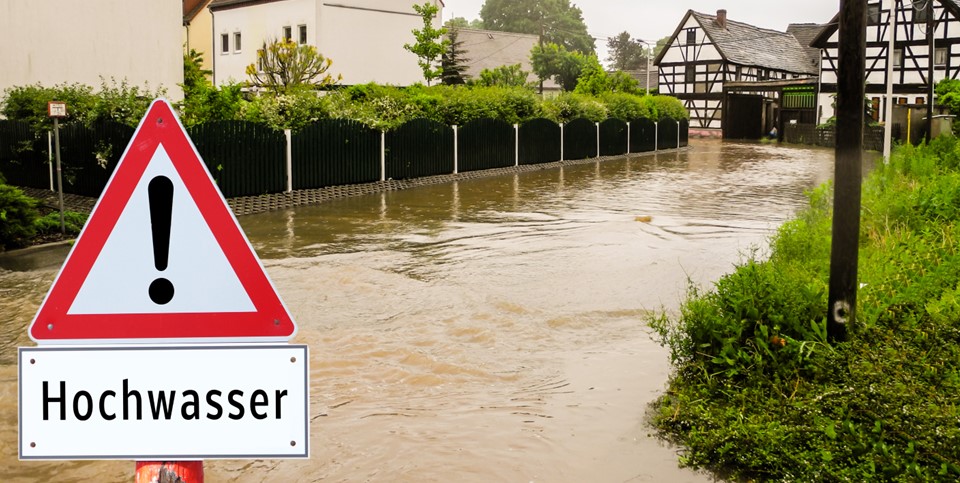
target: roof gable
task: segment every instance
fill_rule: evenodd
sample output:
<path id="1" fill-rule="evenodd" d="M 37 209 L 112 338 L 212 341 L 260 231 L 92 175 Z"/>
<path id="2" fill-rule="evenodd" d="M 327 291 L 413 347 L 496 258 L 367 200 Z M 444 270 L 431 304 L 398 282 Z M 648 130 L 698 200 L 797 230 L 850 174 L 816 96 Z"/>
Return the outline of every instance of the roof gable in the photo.
<path id="1" fill-rule="evenodd" d="M 766 29 L 727 19 L 723 27 L 718 23 L 716 16 L 692 11 L 687 14 L 692 15 L 698 22 L 723 57 L 730 62 L 774 69 L 800 74 L 818 74 L 817 66 L 812 64 L 797 38 L 790 34 L 770 29 Z"/>

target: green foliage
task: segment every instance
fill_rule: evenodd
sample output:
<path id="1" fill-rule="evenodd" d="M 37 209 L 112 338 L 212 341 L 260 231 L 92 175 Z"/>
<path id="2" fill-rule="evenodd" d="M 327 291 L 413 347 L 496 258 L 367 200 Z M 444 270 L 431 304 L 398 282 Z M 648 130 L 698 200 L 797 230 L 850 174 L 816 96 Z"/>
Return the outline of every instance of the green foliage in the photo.
<path id="1" fill-rule="evenodd" d="M 938 82 L 935 87 L 936 103 L 942 106 L 947 107 L 952 114 L 956 115 L 960 115 L 960 79 L 945 78 Z M 955 133 L 960 133 L 960 122 L 954 122 L 953 127 Z"/>
<path id="2" fill-rule="evenodd" d="M 7 185 L 0 176 L 0 250 L 24 247 L 36 233 L 34 224 L 39 215 L 36 200 L 25 195 L 20 189 Z"/>
<path id="3" fill-rule="evenodd" d="M 606 60 L 610 63 L 611 67 L 616 70 L 630 70 L 637 69 L 646 63 L 649 53 L 644 45 L 637 40 L 632 39 L 630 35 L 626 30 L 614 37 L 609 37 L 607 40 L 608 56 Z"/>
<path id="4" fill-rule="evenodd" d="M 328 71 L 332 65 L 332 59 L 326 58 L 312 45 L 297 43 L 291 39 L 276 39 L 269 43 L 265 42 L 257 52 L 257 62 L 246 66 L 246 73 L 252 86 L 267 89 L 276 95 L 288 93 L 293 90 L 308 88 L 325 89 L 335 84 L 343 78 L 339 74 L 335 79 Z"/>
<path id="5" fill-rule="evenodd" d="M 481 8 L 480 15 L 485 29 L 539 35 L 543 34 L 545 41 L 562 46 L 565 50 L 591 54 L 595 51 L 594 39 L 589 33 L 583 18 L 581 9 L 570 3 L 570 0 L 486 0 Z"/>
<path id="6" fill-rule="evenodd" d="M 433 28 L 433 20 L 440 8 L 428 1 L 421 5 L 414 4 L 413 9 L 421 16 L 423 23 L 423 29 L 414 29 L 412 32 L 415 38 L 416 42 L 412 44 L 405 44 L 404 48 L 413 53 L 419 58 L 418 63 L 422 70 L 428 85 L 435 79 L 441 76 L 443 72 L 442 66 L 437 66 L 438 60 L 447 48 L 449 40 L 440 40 L 447 31 L 447 28 Z"/>
<path id="7" fill-rule="evenodd" d="M 619 119 L 625 121 L 631 121 L 639 119 L 657 119 L 654 114 L 655 109 L 651 95 L 642 97 L 630 94 L 614 92 L 609 92 L 601 96 L 602 102 L 606 105 L 609 117 Z"/>
<path id="8" fill-rule="evenodd" d="M 60 233 L 60 216 L 59 211 L 48 213 L 48 214 L 35 220 L 34 225 L 35 230 L 38 235 L 45 235 Z M 81 213 L 69 211 L 64 211 L 64 225 L 65 235 L 74 236 L 79 234 L 89 215 Z"/>
<path id="9" fill-rule="evenodd" d="M 528 82 L 529 73 L 523 70 L 521 64 L 499 66 L 493 69 L 484 69 L 480 72 L 479 79 L 473 83 L 480 86 L 489 87 L 495 86 L 500 87 L 522 87 L 533 88 L 535 84 Z"/>
<path id="10" fill-rule="evenodd" d="M 888 164 L 878 166 L 864 184 L 861 229 L 859 319 L 848 343 L 827 345 L 824 324 L 830 253 L 832 190 L 829 184 L 811 192 L 809 208 L 781 227 L 772 241 L 769 260 L 752 257 L 708 291 L 693 290 L 675 318 L 662 313 L 650 321 L 677 367 L 668 392 L 655 403 L 655 425 L 687 447 L 684 464 L 716 468 L 738 479 L 773 481 L 956 481 L 960 474 L 960 344 L 960 176 L 960 144 L 953 138 L 940 138 L 928 146 L 899 148 Z"/>
<path id="11" fill-rule="evenodd" d="M 241 104 L 239 114 L 241 118 L 248 121 L 264 123 L 275 129 L 298 129 L 318 120 L 330 117 L 328 102 L 315 91 L 309 88 L 302 87 L 298 89 L 288 89 L 284 92 L 274 95 L 269 95 L 256 96 L 250 101 Z"/>
<path id="12" fill-rule="evenodd" d="M 585 62 L 574 92 L 596 96 L 600 96 L 606 93 L 624 93 L 638 95 L 644 92 L 639 86 L 639 82 L 629 75 L 621 71 L 609 73 L 601 66 L 594 56 Z"/>
<path id="13" fill-rule="evenodd" d="M 465 52 L 463 48 L 463 41 L 459 40 L 459 28 L 448 29 L 446 49 L 442 56 L 441 66 L 442 68 L 441 80 L 444 85 L 461 85 L 466 84 L 469 78 L 466 72 L 469 59 L 465 57 Z"/>
<path id="14" fill-rule="evenodd" d="M 76 122 L 90 124 L 98 120 L 110 119 L 131 126 L 137 125 L 152 100 L 166 95 L 166 90 L 162 88 L 152 90 L 147 86 L 131 86 L 124 80 L 118 83 L 112 77 L 109 83 L 103 78 L 99 90 L 96 94 L 92 87 L 79 84 L 59 84 L 52 87 L 44 87 L 39 84 L 8 88 L 4 93 L 4 99 L 0 111 L 6 118 L 28 121 L 37 133 L 48 130 L 52 128 L 52 121 L 47 114 L 47 102 L 55 100 L 67 102 L 68 117 L 61 120 L 61 124 Z"/>
<path id="15" fill-rule="evenodd" d="M 193 50 L 184 55 L 184 82 L 181 86 L 184 92 L 184 99 L 178 105 L 181 121 L 186 127 L 211 121 L 228 120 L 237 119 L 242 101 L 241 84 L 231 84 L 225 85 L 218 89 L 214 86 L 207 76 L 211 72 L 202 69 L 202 55 Z"/>
<path id="16" fill-rule="evenodd" d="M 677 121 L 689 119 L 689 113 L 680 101 L 676 98 L 668 96 L 662 96 L 658 95 L 649 97 L 653 106 L 654 114 L 659 121 L 668 120 Z"/>
<path id="17" fill-rule="evenodd" d="M 463 17 L 456 17 L 449 19 L 445 25 L 445 27 L 449 29 L 460 28 L 483 29 L 483 24 L 482 20 L 474 19 L 469 21 Z"/>
<path id="18" fill-rule="evenodd" d="M 564 93 L 554 98 L 548 99 L 543 102 L 544 117 L 559 123 L 566 123 L 577 118 L 584 118 L 596 122 L 604 121 L 608 116 L 607 108 L 600 100 L 588 95 L 573 93 Z"/>
<path id="19" fill-rule="evenodd" d="M 597 62 L 595 56 L 583 54 L 577 51 L 570 51 L 560 45 L 552 43 L 548 43 L 543 46 L 535 45 L 531 52 L 531 64 L 534 72 L 541 80 L 554 79 L 566 92 L 574 91 L 583 72 Z"/>

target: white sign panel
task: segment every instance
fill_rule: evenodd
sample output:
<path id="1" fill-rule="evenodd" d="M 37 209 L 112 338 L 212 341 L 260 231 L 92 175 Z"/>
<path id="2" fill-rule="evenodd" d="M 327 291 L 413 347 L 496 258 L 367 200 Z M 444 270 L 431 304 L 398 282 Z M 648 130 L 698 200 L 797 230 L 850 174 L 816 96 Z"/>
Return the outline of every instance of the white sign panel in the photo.
<path id="1" fill-rule="evenodd" d="M 132 346 L 19 348 L 19 455 L 21 459 L 123 459 L 149 460 L 309 458 L 309 395 L 308 348 L 304 345 Z"/>

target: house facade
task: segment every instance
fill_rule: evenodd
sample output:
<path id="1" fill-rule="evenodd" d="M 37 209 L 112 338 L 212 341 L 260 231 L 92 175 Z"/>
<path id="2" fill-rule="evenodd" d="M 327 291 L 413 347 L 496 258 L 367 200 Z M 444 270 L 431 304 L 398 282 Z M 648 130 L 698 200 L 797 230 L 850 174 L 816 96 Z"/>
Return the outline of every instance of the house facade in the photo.
<path id="1" fill-rule="evenodd" d="M 301 44 L 313 45 L 323 55 L 333 61 L 329 74 L 342 76 L 341 84 L 350 85 L 372 82 L 397 85 L 408 85 L 424 81 L 417 56 L 403 48 L 403 44 L 415 42 L 411 30 L 422 28 L 422 19 L 413 9 L 414 1 L 373 0 L 213 0 L 209 7 L 213 17 L 212 35 L 214 48 L 213 59 L 214 83 L 218 85 L 247 80 L 246 67 L 256 61 L 257 52 L 264 44 L 276 39 L 289 38 Z M 434 21 L 434 27 L 441 27 L 442 0 L 430 0 L 441 9 Z"/>
<path id="2" fill-rule="evenodd" d="M 868 1 L 866 41 L 865 90 L 871 106 L 871 114 L 875 121 L 884 121 L 888 101 L 886 96 L 888 80 L 892 85 L 894 105 L 921 105 L 927 103 L 929 69 L 933 63 L 933 85 L 945 78 L 958 78 L 960 74 L 960 0 L 932 0 L 928 2 L 898 0 Z M 821 50 L 818 124 L 834 116 L 834 98 L 837 92 L 838 45 L 839 35 L 837 24 L 838 16 L 813 40 L 813 45 Z M 892 78 L 888 79 L 888 61 L 892 63 Z M 929 48 L 928 32 L 932 33 L 933 49 Z M 890 49 L 891 31 L 894 43 L 892 53 Z M 928 29 L 928 19 L 933 23 L 933 29 Z M 895 26 L 890 29 L 892 19 Z"/>
<path id="3" fill-rule="evenodd" d="M 213 55 L 212 15 L 208 7 L 212 0 L 183 0 L 183 36 L 182 41 L 185 54 L 193 50 L 202 55 L 201 69 L 212 71 Z"/>
<path id="4" fill-rule="evenodd" d="M 465 73 L 469 78 L 476 79 L 484 69 L 494 69 L 501 66 L 509 66 L 520 64 L 522 69 L 530 74 L 527 78 L 529 83 L 539 83 L 539 79 L 533 72 L 531 61 L 531 50 L 539 43 L 539 35 L 467 28 L 457 28 L 457 38 L 464 50 L 465 64 L 466 68 Z M 549 79 L 544 82 L 544 92 L 560 92 L 560 87 L 554 80 Z"/>
<path id="5" fill-rule="evenodd" d="M 0 20 L 0 58 L 4 62 L 0 72 L 0 92 L 11 87 L 39 83 L 47 87 L 63 83 L 79 83 L 99 88 L 102 79 L 124 81 L 131 85 L 166 88 L 171 100 L 182 99 L 183 63 L 181 40 L 182 12 L 180 2 L 148 0 L 98 0 L 94 8 L 87 2 L 68 0 L 4 0 Z"/>
<path id="6" fill-rule="evenodd" d="M 656 60 L 659 76 L 659 93 L 679 98 L 689 110 L 691 134 L 744 138 L 759 137 L 780 123 L 781 94 L 787 89 L 795 89 L 809 99 L 809 110 L 813 109 L 815 98 L 813 91 L 816 87 L 817 65 L 807 54 L 796 37 L 792 34 L 753 26 L 728 19 L 726 10 L 719 10 L 715 16 L 689 10 Z"/>

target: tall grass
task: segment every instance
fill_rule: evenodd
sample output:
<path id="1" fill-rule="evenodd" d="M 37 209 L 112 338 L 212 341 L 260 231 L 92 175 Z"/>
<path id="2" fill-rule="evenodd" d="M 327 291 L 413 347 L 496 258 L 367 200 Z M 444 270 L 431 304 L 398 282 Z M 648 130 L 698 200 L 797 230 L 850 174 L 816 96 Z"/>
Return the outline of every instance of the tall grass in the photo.
<path id="1" fill-rule="evenodd" d="M 661 313 L 649 321 L 669 350 L 676 368 L 668 391 L 653 405 L 654 423 L 663 434 L 686 445 L 683 464 L 708 467 L 739 478 L 790 481 L 955 481 L 960 479 L 960 142 L 942 137 L 928 146 L 899 148 L 889 163 L 878 167 L 864 182 L 859 273 L 858 320 L 848 343 L 828 345 L 825 334 L 831 227 L 832 187 L 828 184 L 809 193 L 810 205 L 773 236 L 769 260 L 747 259 L 709 290 L 693 289 L 677 315 Z"/>

